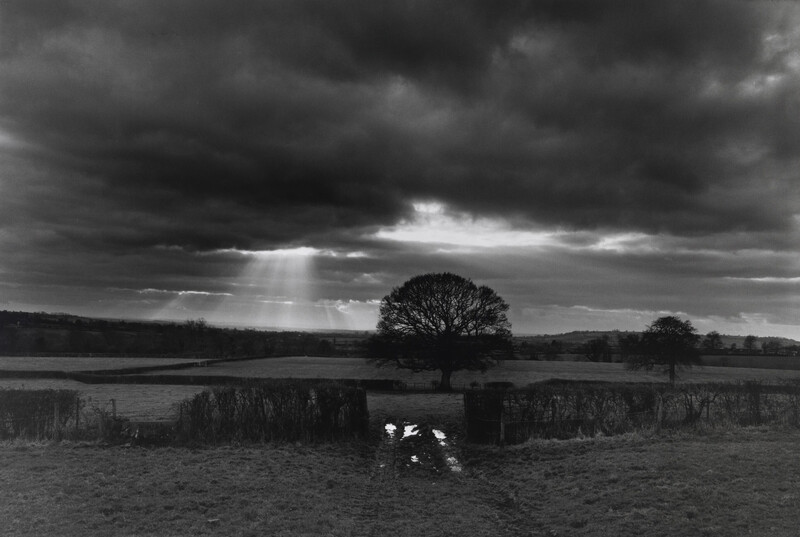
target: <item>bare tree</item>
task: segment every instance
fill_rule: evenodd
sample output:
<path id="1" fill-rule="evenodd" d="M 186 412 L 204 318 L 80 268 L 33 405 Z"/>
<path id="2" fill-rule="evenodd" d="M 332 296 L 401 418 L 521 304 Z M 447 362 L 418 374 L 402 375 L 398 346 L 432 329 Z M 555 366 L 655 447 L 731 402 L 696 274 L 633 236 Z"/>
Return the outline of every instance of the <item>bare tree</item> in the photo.
<path id="1" fill-rule="evenodd" d="M 381 301 L 377 335 L 370 341 L 370 353 L 379 366 L 388 364 L 415 371 L 441 371 L 440 390 L 447 391 L 451 389 L 450 379 L 453 372 L 461 370 L 486 370 L 489 365 L 511 352 L 510 325 L 506 315 L 509 305 L 491 289 L 485 286 L 478 287 L 470 280 L 451 273 L 430 273 L 414 277 L 395 289 Z"/>

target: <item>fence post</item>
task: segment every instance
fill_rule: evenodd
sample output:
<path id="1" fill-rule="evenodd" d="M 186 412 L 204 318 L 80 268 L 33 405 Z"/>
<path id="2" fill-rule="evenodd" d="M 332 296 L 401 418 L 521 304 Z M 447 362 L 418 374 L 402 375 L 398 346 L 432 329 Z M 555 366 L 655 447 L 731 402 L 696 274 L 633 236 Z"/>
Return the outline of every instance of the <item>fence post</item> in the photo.
<path id="1" fill-rule="evenodd" d="M 58 403 L 57 400 L 54 404 L 54 416 L 53 431 L 53 435 L 54 439 L 59 440 L 59 424 L 60 420 Z"/>
<path id="2" fill-rule="evenodd" d="M 505 445 L 505 428 L 504 415 L 505 399 L 505 395 L 502 395 L 499 417 L 500 422 L 499 427 L 499 444 L 501 447 Z"/>
<path id="3" fill-rule="evenodd" d="M 80 397 L 76 397 L 75 421 L 75 428 L 76 432 L 77 432 L 79 428 L 80 410 L 80 401 L 81 403 Z"/>
<path id="4" fill-rule="evenodd" d="M 112 406 L 112 418 L 115 419 L 116 419 L 116 400 L 112 398 L 111 400 Z"/>
<path id="5" fill-rule="evenodd" d="M 661 393 L 657 393 L 656 417 L 656 427 L 657 433 L 661 431 L 663 411 L 663 397 Z"/>

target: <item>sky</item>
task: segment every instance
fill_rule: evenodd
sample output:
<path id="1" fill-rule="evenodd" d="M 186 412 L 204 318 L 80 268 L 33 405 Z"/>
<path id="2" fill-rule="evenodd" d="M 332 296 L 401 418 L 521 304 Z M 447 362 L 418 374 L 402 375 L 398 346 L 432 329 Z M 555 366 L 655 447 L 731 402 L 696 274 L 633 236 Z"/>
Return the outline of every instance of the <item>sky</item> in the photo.
<path id="1" fill-rule="evenodd" d="M 575 0 L 509 1 L 295 0 L 291 1 L 5 0 L 0 7 L 0 309 L 60 312 L 103 317 L 174 320 L 205 318 L 209 323 L 297 329 L 375 329 L 380 299 L 415 274 L 449 271 L 493 288 L 509 305 L 514 334 L 554 334 L 577 330 L 642 330 L 660 315 L 679 315 L 702 333 L 800 337 L 800 3 L 791 1 Z"/>

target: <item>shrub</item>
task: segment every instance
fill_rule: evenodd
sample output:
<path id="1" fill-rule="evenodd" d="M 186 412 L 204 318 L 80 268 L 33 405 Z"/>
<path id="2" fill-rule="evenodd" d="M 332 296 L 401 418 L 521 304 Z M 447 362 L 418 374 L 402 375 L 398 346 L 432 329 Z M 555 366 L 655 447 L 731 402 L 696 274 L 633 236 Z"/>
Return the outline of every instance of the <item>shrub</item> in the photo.
<path id="1" fill-rule="evenodd" d="M 179 440 L 209 443 L 232 442 L 305 441 L 328 441 L 360 437 L 366 434 L 368 426 L 366 394 L 363 389 L 334 382 L 286 380 L 265 382 L 237 387 L 219 387 L 202 392 L 180 405 L 180 417 L 176 427 Z"/>
<path id="2" fill-rule="evenodd" d="M 556 380 L 530 385 L 526 389 L 501 391 L 496 389 L 474 390 L 465 393 L 465 410 L 467 425 L 467 440 L 476 442 L 517 443 L 532 437 L 565 438 L 577 435 L 614 434 L 642 429 L 691 425 L 703 421 L 711 425 L 740 425 L 773 424 L 800 425 L 800 382 L 769 386 L 754 382 L 731 384 L 694 384 L 678 386 L 663 384 L 582 382 Z"/>
<path id="3" fill-rule="evenodd" d="M 0 438 L 53 439 L 60 439 L 63 433 L 72 422 L 74 426 L 78 410 L 78 392 L 73 390 L 56 390 L 50 389 L 40 390 L 0 389 Z"/>

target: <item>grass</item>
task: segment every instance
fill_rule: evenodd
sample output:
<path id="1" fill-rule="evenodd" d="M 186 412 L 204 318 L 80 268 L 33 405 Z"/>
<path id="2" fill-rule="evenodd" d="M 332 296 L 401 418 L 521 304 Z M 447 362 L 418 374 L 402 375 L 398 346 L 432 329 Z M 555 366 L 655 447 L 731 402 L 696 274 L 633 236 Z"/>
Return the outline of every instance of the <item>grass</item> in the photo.
<path id="1" fill-rule="evenodd" d="M 110 369 L 118 369 L 130 367 L 136 367 L 155 366 L 186 363 L 197 362 L 197 359 L 140 357 L 56 357 L 0 356 L 0 370 L 10 370 L 14 371 L 23 370 L 50 371 L 80 371 Z"/>
<path id="2" fill-rule="evenodd" d="M 799 432 L 759 429 L 744 429 L 733 432 L 721 432 L 699 435 L 683 433 L 673 436 L 647 438 L 640 435 L 560 442 L 533 442 L 520 447 L 503 449 L 473 448 L 466 463 L 476 477 L 482 476 L 488 489 L 495 490 L 496 500 L 504 502 L 503 519 L 512 532 L 524 527 L 535 535 L 796 535 L 800 514 L 800 468 Z"/>
<path id="3" fill-rule="evenodd" d="M 462 474 L 409 473 L 397 478 L 374 479 L 375 456 L 369 444 L 249 446 L 202 449 L 97 447 L 63 443 L 46 445 L 15 442 L 0 444 L 0 534 L 7 536 L 107 536 L 260 535 L 399 536 L 482 535 L 679 536 L 796 535 L 800 516 L 800 432 L 761 428 L 654 436 L 637 435 L 565 441 L 540 441 L 503 449 L 471 445 L 460 452 L 466 468 Z"/>
<path id="4" fill-rule="evenodd" d="M 177 403 L 203 390 L 204 386 L 184 386 L 129 384 L 85 384 L 74 381 L 53 379 L 28 379 L 22 380 L 0 379 L 0 389 L 71 389 L 79 391 L 89 408 L 93 407 L 110 412 L 112 408 L 110 401 L 115 399 L 118 414 L 130 419 L 144 421 L 170 419 L 174 417 Z"/>
<path id="5" fill-rule="evenodd" d="M 408 370 L 399 370 L 391 367 L 379 368 L 361 358 L 303 357 L 302 356 L 261 359 L 217 364 L 211 366 L 166 372 L 177 375 L 219 375 L 249 377 L 302 378 L 391 378 L 413 383 L 428 385 L 439 378 L 439 372 L 428 372 L 414 373 Z M 484 373 L 460 371 L 453 374 L 452 382 L 454 386 L 468 386 L 471 382 L 510 381 L 519 386 L 552 378 L 584 380 L 664 382 L 668 376 L 657 372 L 629 371 L 620 363 L 601 363 L 562 361 L 506 361 Z M 704 367 L 700 366 L 679 373 L 679 380 L 683 382 L 721 382 L 751 380 L 772 380 L 792 378 L 800 378 L 800 371 L 790 370 L 716 367 Z"/>
<path id="6" fill-rule="evenodd" d="M 796 429 L 746 428 L 554 441 L 536 441 L 505 448 L 461 444 L 459 455 L 465 467 L 463 474 L 411 472 L 395 478 L 376 472 L 376 442 L 327 445 L 277 444 L 206 449 L 102 447 L 93 444 L 0 442 L 0 536 L 182 536 L 186 535 L 367 536 L 507 535 L 512 536 L 695 536 L 796 535 L 800 519 L 800 431 Z M 457 442 L 462 438 L 463 405 L 461 395 L 369 393 L 372 430 L 378 431 L 387 417 L 435 423 Z M 225 373 L 208 367 L 208 373 L 300 377 L 414 378 L 410 373 L 376 369 L 360 360 L 297 357 L 227 364 Z M 577 378 L 601 380 L 664 380 L 662 375 L 625 371 L 620 365 L 565 362 L 507 362 L 486 375 L 458 373 L 454 383 L 508 379 L 520 385 L 546 378 Z M 172 390 L 197 387 L 121 385 L 80 387 L 107 391 L 104 395 L 117 398 L 119 413 L 151 396 L 153 408 L 166 408 L 184 396 Z M 797 372 L 709 367 L 686 372 L 683 381 L 696 382 L 797 377 Z M 44 381 L 24 381 L 31 389 Z"/>
<path id="7" fill-rule="evenodd" d="M 416 373 L 390 368 L 378 368 L 361 358 L 283 357 L 226 363 L 211 366 L 172 371 L 160 371 L 157 375 L 223 375 L 247 377 L 296 378 L 392 378 L 427 387 L 440 376 L 435 372 Z M 46 379 L 0 379 L 0 388 L 53 389 L 75 389 L 101 406 L 109 406 L 110 399 L 116 399 L 118 414 L 137 420 L 172 419 L 176 404 L 202 390 L 202 386 L 102 384 L 90 385 L 68 380 Z M 460 371 L 453 374 L 453 386 L 468 387 L 471 382 L 510 381 L 521 387 L 533 382 L 554 378 L 585 380 L 664 382 L 668 377 L 657 372 L 629 371 L 621 364 L 557 361 L 506 361 L 485 373 Z M 718 367 L 697 367 L 680 373 L 679 382 L 731 382 L 753 380 L 772 382 L 800 377 L 800 371 Z M 97 360 L 97 368 L 110 368 L 117 358 L 87 358 L 83 360 Z M 36 368 L 35 358 L 26 358 Z"/>

